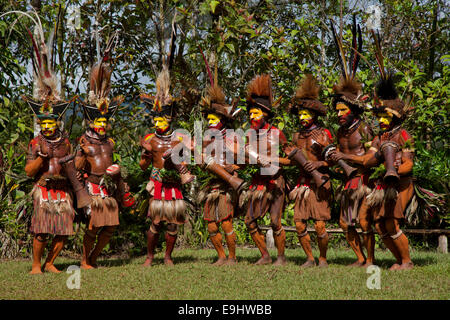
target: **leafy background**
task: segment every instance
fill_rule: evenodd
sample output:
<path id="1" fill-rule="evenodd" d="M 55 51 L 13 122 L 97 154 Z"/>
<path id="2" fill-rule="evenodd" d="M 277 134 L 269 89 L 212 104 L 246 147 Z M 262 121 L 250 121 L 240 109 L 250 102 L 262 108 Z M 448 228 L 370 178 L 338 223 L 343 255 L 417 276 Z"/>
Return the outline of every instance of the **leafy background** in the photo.
<path id="1" fill-rule="evenodd" d="M 114 122 L 110 133 L 117 143 L 116 161 L 126 169 L 130 186 L 137 199 L 138 207 L 121 211 L 120 226 L 106 249 L 106 253 L 143 254 L 146 246 L 145 233 L 150 223 L 146 219 L 147 198 L 145 187 L 150 171 L 142 172 L 138 165 L 140 155 L 139 138 L 152 130 L 147 112 L 139 100 L 139 92 L 154 93 L 154 80 L 169 45 L 172 19 L 176 20 L 179 29 L 173 69 L 171 75 L 174 95 L 184 97 L 179 112 L 177 126 L 192 132 L 194 120 L 201 120 L 198 102 L 208 82 L 201 51 L 205 53 L 214 71 L 216 67 L 220 83 L 229 99 L 237 99 L 239 105 L 245 108 L 246 85 L 256 74 L 268 72 L 272 75 L 274 95 L 280 101 L 273 124 L 283 130 L 290 140 L 298 125 L 286 110 L 297 85 L 306 72 L 314 73 L 322 88 L 320 99 L 329 106 L 332 85 L 340 78 L 328 20 L 333 19 L 342 33 L 347 50 L 351 39 L 350 24 L 352 14 L 356 14 L 363 33 L 363 56 L 357 77 L 364 86 L 364 92 L 371 96 L 377 77 L 372 41 L 365 23 L 370 15 L 369 5 L 378 5 L 382 11 L 380 31 L 387 66 L 395 72 L 401 97 L 411 99 L 414 110 L 407 119 L 406 126 L 414 137 L 416 152 L 414 175 L 421 186 L 445 195 L 448 204 L 449 178 L 448 120 L 449 108 L 449 8 L 442 0 L 405 1 L 338 1 L 334 0 L 294 1 L 210 1 L 139 1 L 12 1 L 0 0 L 0 13 L 12 10 L 37 10 L 47 33 L 52 30 L 60 7 L 62 20 L 58 31 L 57 66 L 62 96 L 69 98 L 76 94 L 85 97 L 90 66 L 95 62 L 96 53 L 93 32 L 98 29 L 105 42 L 114 31 L 120 31 L 120 39 L 115 54 L 117 60 L 112 79 L 113 95 L 124 94 L 126 100 Z M 33 118 L 20 96 L 32 93 L 30 46 L 25 27 L 32 28 L 31 20 L 25 19 L 11 27 L 18 15 L 10 14 L 0 19 L 0 123 L 3 129 L 0 134 L 0 147 L 4 157 L 0 190 L 0 243 L 2 257 L 28 256 L 31 251 L 31 236 L 28 232 L 31 212 L 30 191 L 33 183 L 24 174 L 25 157 L 28 142 L 33 136 Z M 207 230 L 201 215 L 201 206 L 192 200 L 188 223 L 181 228 L 178 244 L 188 246 L 209 246 Z M 447 206 L 442 206 L 441 211 L 432 213 L 419 209 L 408 227 L 447 228 L 450 220 Z M 66 114 L 65 126 L 73 143 L 84 130 L 79 106 L 74 105 Z M 68 252 L 81 253 L 83 225 L 76 224 L 77 234 L 69 239 Z M 207 175 L 196 166 L 190 170 L 198 176 L 198 183 L 186 187 L 185 193 L 191 200 Z M 241 246 L 252 242 L 242 221 L 236 218 L 235 225 L 238 242 Z M 437 241 L 431 236 L 415 236 L 410 241 L 416 247 L 433 247 Z M 329 109 L 328 115 L 321 120 L 334 134 L 338 127 L 335 114 Z M 284 225 L 293 225 L 293 204 L 288 204 L 282 221 Z M 338 208 L 335 202 L 329 227 L 337 227 Z M 296 233 L 288 233 L 287 246 L 297 246 Z M 74 8 L 79 8 L 80 20 L 69 23 Z M 344 245 L 343 236 L 332 236 L 333 245 Z M 295 167 L 285 170 L 288 178 L 295 179 Z M 337 173 L 333 178 L 334 189 L 340 185 Z M 245 127 L 245 114 L 235 125 Z M 367 112 L 365 120 L 375 125 L 372 116 Z M 243 170 L 242 177 L 249 178 L 249 170 Z M 268 217 L 261 223 L 269 225 Z"/>

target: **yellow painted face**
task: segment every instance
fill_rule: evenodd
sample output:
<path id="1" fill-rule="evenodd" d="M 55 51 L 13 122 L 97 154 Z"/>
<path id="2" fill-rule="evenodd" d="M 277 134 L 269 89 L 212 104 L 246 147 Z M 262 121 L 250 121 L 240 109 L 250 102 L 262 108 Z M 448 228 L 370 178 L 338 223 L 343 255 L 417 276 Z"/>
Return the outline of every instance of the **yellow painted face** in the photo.
<path id="1" fill-rule="evenodd" d="M 310 110 L 306 109 L 300 109 L 298 112 L 298 114 L 300 122 L 301 125 L 307 127 L 312 124 L 314 117 L 314 115 Z"/>
<path id="2" fill-rule="evenodd" d="M 346 105 L 342 103 L 337 103 L 336 106 L 336 110 L 338 113 L 338 117 L 346 116 L 350 111 L 350 108 Z"/>
<path id="3" fill-rule="evenodd" d="M 221 119 L 221 117 L 219 115 L 215 114 L 211 113 L 213 114 L 208 114 L 207 118 L 208 120 L 208 126 L 211 127 L 215 127 L 220 123 Z"/>
<path id="4" fill-rule="evenodd" d="M 105 117 L 95 118 L 93 125 L 93 128 L 95 132 L 101 135 L 105 135 L 106 133 L 107 120 Z"/>
<path id="5" fill-rule="evenodd" d="M 262 110 L 259 108 L 251 108 L 249 112 L 250 120 L 253 121 L 257 121 L 262 119 L 264 115 L 263 114 Z"/>
<path id="6" fill-rule="evenodd" d="M 41 120 L 40 123 L 41 131 L 44 136 L 51 136 L 55 133 L 57 126 L 56 120 L 54 119 L 44 119 L 46 120 Z"/>
<path id="7" fill-rule="evenodd" d="M 154 120 L 155 126 L 157 130 L 157 131 L 162 132 L 166 131 L 169 126 L 169 121 L 164 117 L 155 117 Z"/>
<path id="8" fill-rule="evenodd" d="M 391 125 L 393 118 L 393 114 L 388 111 L 384 111 L 386 112 L 378 113 L 377 116 L 380 126 L 381 129 L 384 130 L 388 129 Z"/>

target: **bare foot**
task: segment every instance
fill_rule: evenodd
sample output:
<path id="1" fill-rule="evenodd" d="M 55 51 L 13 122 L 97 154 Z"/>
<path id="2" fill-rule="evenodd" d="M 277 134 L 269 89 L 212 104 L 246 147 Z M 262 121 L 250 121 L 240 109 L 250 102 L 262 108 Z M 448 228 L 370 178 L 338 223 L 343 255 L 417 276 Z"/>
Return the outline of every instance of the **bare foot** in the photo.
<path id="1" fill-rule="evenodd" d="M 95 268 L 86 262 L 82 262 L 81 261 L 80 268 L 84 270 L 94 269 Z"/>
<path id="2" fill-rule="evenodd" d="M 32 265 L 32 270 L 28 273 L 31 274 L 42 274 L 41 266 L 40 264 L 38 265 Z"/>
<path id="3" fill-rule="evenodd" d="M 388 269 L 392 271 L 393 270 L 399 270 L 400 269 L 400 265 L 397 263 L 394 264 Z"/>
<path id="4" fill-rule="evenodd" d="M 56 268 L 53 264 L 49 264 L 47 262 L 44 266 L 44 270 L 52 273 L 61 273 L 61 271 Z"/>
<path id="5" fill-rule="evenodd" d="M 404 263 L 401 264 L 398 270 L 411 270 L 414 266 L 411 260 L 410 262 Z"/>
<path id="6" fill-rule="evenodd" d="M 254 264 L 257 265 L 263 265 L 270 264 L 272 263 L 272 259 L 271 259 L 270 255 L 264 255 Z"/>
<path id="7" fill-rule="evenodd" d="M 328 264 L 326 260 L 319 260 L 319 262 L 318 266 L 322 268 L 327 268 L 328 266 Z"/>
<path id="8" fill-rule="evenodd" d="M 307 268 L 316 266 L 315 260 L 311 260 L 307 259 L 305 263 L 300 266 L 303 268 Z"/>
<path id="9" fill-rule="evenodd" d="M 151 257 L 147 257 L 145 261 L 142 266 L 147 267 L 153 266 L 152 265 L 153 257 L 149 258 Z"/>
<path id="10" fill-rule="evenodd" d="M 220 258 L 215 262 L 211 264 L 215 266 L 220 266 L 226 264 L 227 259 L 225 258 Z"/>
<path id="11" fill-rule="evenodd" d="M 356 261 L 353 263 L 348 265 L 348 267 L 363 267 L 365 265 L 364 261 Z"/>
<path id="12" fill-rule="evenodd" d="M 237 260 L 233 258 L 228 258 L 225 264 L 226 265 L 235 265 L 237 264 Z"/>
<path id="13" fill-rule="evenodd" d="M 367 260 L 365 264 L 362 266 L 366 268 L 370 266 L 375 265 L 374 261 Z"/>
<path id="14" fill-rule="evenodd" d="M 164 258 L 164 264 L 168 266 L 173 266 L 174 264 L 172 259 L 170 258 Z"/>
<path id="15" fill-rule="evenodd" d="M 278 266 L 282 266 L 287 264 L 286 258 L 283 254 L 283 256 L 278 256 L 276 261 L 273 264 L 273 265 Z"/>

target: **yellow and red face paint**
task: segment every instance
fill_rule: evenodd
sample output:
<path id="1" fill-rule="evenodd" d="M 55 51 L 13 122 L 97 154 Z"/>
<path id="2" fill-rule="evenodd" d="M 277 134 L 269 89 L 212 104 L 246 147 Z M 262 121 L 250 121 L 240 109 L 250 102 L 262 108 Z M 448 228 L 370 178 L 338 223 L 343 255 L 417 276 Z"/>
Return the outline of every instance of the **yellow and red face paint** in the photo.
<path id="1" fill-rule="evenodd" d="M 155 117 L 153 120 L 155 124 L 156 131 L 159 133 L 163 133 L 166 132 L 169 127 L 169 121 L 164 117 Z"/>
<path id="2" fill-rule="evenodd" d="M 313 124 L 314 120 L 314 113 L 307 109 L 300 109 L 298 112 L 299 119 L 300 123 L 302 126 L 307 128 L 311 126 Z"/>
<path id="3" fill-rule="evenodd" d="M 93 123 L 93 129 L 96 133 L 100 135 L 104 135 L 106 134 L 107 120 L 105 117 L 99 117 L 101 118 L 96 118 Z"/>
<path id="4" fill-rule="evenodd" d="M 57 128 L 57 123 L 55 119 L 43 119 L 45 120 L 41 120 L 40 123 L 41 131 L 44 136 L 52 136 L 55 132 Z"/>
<path id="5" fill-rule="evenodd" d="M 388 130 L 391 126 L 393 119 L 393 114 L 387 111 L 380 113 L 377 114 L 377 118 L 379 122 L 380 129 L 383 131 L 384 131 Z"/>

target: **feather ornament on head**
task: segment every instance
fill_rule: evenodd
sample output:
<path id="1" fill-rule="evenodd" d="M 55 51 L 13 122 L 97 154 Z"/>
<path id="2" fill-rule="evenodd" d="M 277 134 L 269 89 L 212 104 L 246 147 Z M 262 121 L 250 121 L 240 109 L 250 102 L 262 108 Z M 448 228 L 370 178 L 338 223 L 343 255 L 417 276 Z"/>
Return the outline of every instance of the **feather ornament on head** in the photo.
<path id="1" fill-rule="evenodd" d="M 374 91 L 374 105 L 373 112 L 380 113 L 387 110 L 400 120 L 404 120 L 404 119 L 409 108 L 409 106 L 399 99 L 395 84 L 393 73 L 385 70 L 384 63 L 384 58 L 382 54 L 379 32 L 375 33 L 372 29 L 371 33 L 374 40 L 375 48 L 375 55 L 380 74 L 380 80 L 376 83 Z"/>
<path id="2" fill-rule="evenodd" d="M 297 88 L 295 95 L 293 99 L 290 108 L 290 112 L 297 114 L 299 109 L 303 108 L 311 110 L 321 115 L 326 115 L 326 107 L 318 100 L 319 96 L 320 88 L 317 83 L 316 79 L 311 74 L 307 74 L 300 84 Z"/>
<path id="3" fill-rule="evenodd" d="M 213 86 L 209 86 L 207 90 L 207 95 L 202 98 L 200 103 L 202 107 L 202 113 L 206 114 L 209 113 L 215 113 L 223 116 L 228 119 L 233 119 L 242 109 L 237 108 L 233 105 L 226 104 L 226 100 L 225 95 L 221 87 L 217 85 Z"/>
<path id="4" fill-rule="evenodd" d="M 258 75 L 249 83 L 247 90 L 247 104 L 249 108 L 254 107 L 260 108 L 264 111 L 268 113 L 271 118 L 273 115 L 272 106 L 273 108 L 272 84 L 270 75 L 266 74 Z"/>
<path id="5" fill-rule="evenodd" d="M 10 29 L 13 30 L 15 25 L 21 18 L 25 17 L 30 19 L 34 25 L 34 32 L 32 33 L 29 28 L 26 28 L 32 48 L 31 55 L 33 69 L 34 81 L 33 98 L 22 96 L 37 117 L 42 118 L 60 119 L 67 109 L 70 104 L 77 98 L 75 97 L 67 101 L 62 101 L 58 87 L 58 79 L 54 71 L 55 63 L 54 46 L 61 16 L 61 5 L 59 8 L 58 17 L 53 30 L 48 37 L 48 41 L 46 43 L 43 27 L 39 16 L 35 10 L 28 12 L 14 10 L 4 13 L 0 17 L 10 14 L 17 14 L 18 18 L 13 23 Z"/>
<path id="6" fill-rule="evenodd" d="M 354 111 L 361 112 L 364 110 L 367 96 L 363 96 L 362 85 L 356 79 L 356 73 L 360 59 L 360 55 L 362 52 L 362 36 L 360 26 L 356 24 L 356 16 L 353 14 L 352 39 L 352 44 L 348 64 L 346 58 L 346 54 L 344 50 L 342 39 L 337 35 L 333 22 L 330 20 L 331 29 L 334 42 L 341 71 L 341 75 L 339 83 L 333 86 L 334 95 L 333 102 L 333 108 L 337 102 L 342 101 L 350 106 Z"/>
<path id="7" fill-rule="evenodd" d="M 125 99 L 122 95 L 115 97 L 111 100 L 109 96 L 111 89 L 111 81 L 112 69 L 111 65 L 112 61 L 111 55 L 114 50 L 118 40 L 118 32 L 115 32 L 110 38 L 102 55 L 99 54 L 99 59 L 92 67 L 90 72 L 89 81 L 90 90 L 88 94 L 87 104 L 81 100 L 86 118 L 91 121 L 99 117 L 109 118 L 113 117 L 119 106 Z M 96 37 L 98 37 L 98 33 L 96 31 Z M 99 42 L 99 38 L 95 39 Z"/>
<path id="8" fill-rule="evenodd" d="M 169 53 L 165 59 L 163 59 L 163 66 L 162 70 L 158 75 L 156 81 L 156 95 L 152 96 L 144 93 L 140 93 L 140 99 L 145 103 L 151 114 L 154 117 L 162 116 L 171 119 L 174 115 L 174 109 L 176 102 L 174 97 L 170 94 L 171 86 L 170 71 L 173 63 L 173 59 L 175 51 L 176 33 L 177 28 L 175 22 L 175 16 L 172 23 L 172 30 Z"/>

